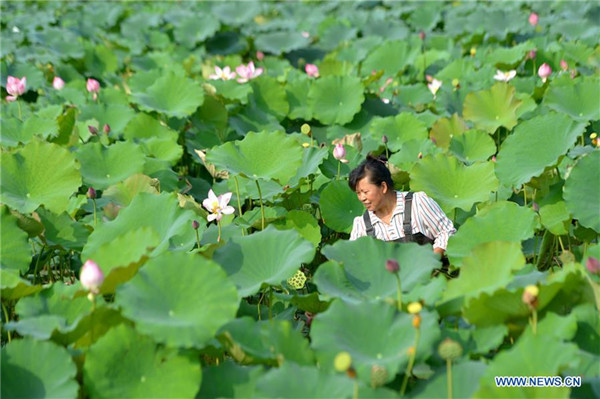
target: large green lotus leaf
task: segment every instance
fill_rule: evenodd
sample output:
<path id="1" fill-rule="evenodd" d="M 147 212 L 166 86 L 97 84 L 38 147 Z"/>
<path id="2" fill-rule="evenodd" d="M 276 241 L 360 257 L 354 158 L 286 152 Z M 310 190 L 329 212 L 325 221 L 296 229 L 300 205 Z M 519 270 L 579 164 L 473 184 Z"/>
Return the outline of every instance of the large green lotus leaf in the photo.
<path id="1" fill-rule="evenodd" d="M 292 210 L 285 215 L 285 219 L 282 221 L 278 221 L 273 224 L 276 228 L 281 230 L 294 229 L 305 239 L 311 242 L 316 247 L 318 246 L 321 240 L 321 230 L 317 220 L 308 212 L 297 210 Z"/>
<path id="2" fill-rule="evenodd" d="M 167 74 L 159 78 L 151 85 L 141 92 L 136 92 L 132 93 L 132 97 L 135 103 L 139 105 L 143 110 L 150 111 L 156 111 L 175 118 L 184 118 L 192 114 L 204 102 L 204 91 L 198 83 L 188 78 L 171 73 Z"/>
<path id="3" fill-rule="evenodd" d="M 78 398 L 79 385 L 75 379 L 77 369 L 69 353 L 66 349 L 51 342 L 44 342 L 28 338 L 15 340 L 2 347 L 1 354 L 1 378 L 2 382 L 0 393 L 3 398 Z"/>
<path id="4" fill-rule="evenodd" d="M 26 131 L 22 129 L 23 123 L 14 117 L 8 117 L 3 115 L 3 117 L 0 121 L 0 127 L 2 131 L 2 135 L 0 137 L 0 144 L 2 148 L 6 149 L 19 146 L 19 143 L 28 143 L 31 139 L 33 137 L 31 131 Z"/>
<path id="5" fill-rule="evenodd" d="M 51 118 L 43 117 L 38 114 L 37 115 L 33 115 L 26 119 L 21 128 L 22 132 L 21 135 L 27 137 L 39 136 L 45 139 L 56 136 L 58 132 L 59 128 L 56 118 L 58 116 Z"/>
<path id="6" fill-rule="evenodd" d="M 289 361 L 304 365 L 314 365 L 314 355 L 309 346 L 308 340 L 303 337 L 299 330 L 293 329 L 290 320 L 271 320 L 256 322 L 251 318 L 247 316 L 242 318 L 238 318 L 228 323 L 221 328 L 218 334 L 218 338 L 224 345 L 235 361 L 241 364 L 265 364 L 276 366 Z"/>
<path id="7" fill-rule="evenodd" d="M 84 331 L 75 331 L 85 316 L 91 312 L 92 304 L 85 296 L 73 297 L 82 287 L 78 285 L 72 285 L 68 286 L 61 283 L 56 283 L 36 294 L 20 299 L 15 310 L 20 319 L 6 324 L 6 328 L 17 331 L 21 336 L 30 336 L 37 339 L 46 340 L 52 337 L 59 342 L 73 342 L 69 334 L 74 332 L 76 336 L 84 333 Z"/>
<path id="8" fill-rule="evenodd" d="M 256 383 L 255 390 L 255 397 L 260 398 L 287 398 L 291 397 L 296 398 L 330 398 L 349 399 L 353 397 L 354 382 L 346 376 L 333 374 L 333 367 L 328 368 L 329 371 L 312 366 L 304 366 L 291 362 L 285 362 L 280 368 L 273 368 L 259 378 Z"/>
<path id="9" fill-rule="evenodd" d="M 253 20 L 254 17 L 261 12 L 263 5 L 257 1 L 250 1 L 245 3 L 243 7 L 235 3 L 216 3 L 212 8 L 212 13 L 227 25 L 234 26 L 240 26 L 248 23 Z"/>
<path id="10" fill-rule="evenodd" d="M 486 131 L 491 134 L 499 127 L 503 126 L 510 130 L 517 124 L 516 110 L 521 105 L 522 101 L 515 98 L 515 87 L 506 83 L 498 82 L 488 90 L 469 93 L 464 100 L 463 111 L 464 118 L 473 122 L 475 127 Z"/>
<path id="11" fill-rule="evenodd" d="M 135 321 L 137 330 L 152 337 L 156 342 L 165 343 L 169 346 L 202 348 L 211 340 L 218 329 L 223 325 L 234 318 L 239 304 L 238 296 L 235 287 L 219 266 L 203 257 L 186 253 L 167 252 L 148 261 L 133 279 L 117 289 L 116 302 L 122 309 L 124 316 Z"/>
<path id="12" fill-rule="evenodd" d="M 387 381 L 393 380 L 396 374 L 406 366 L 409 358 L 408 349 L 415 344 L 416 329 L 412 325 L 413 315 L 405 313 L 398 313 L 396 308 L 384 302 L 365 302 L 352 304 L 337 300 L 333 302 L 326 312 L 320 314 L 313 321 L 311 327 L 311 345 L 315 351 L 317 358 L 322 369 L 333 369 L 334 359 L 339 352 L 346 351 L 351 355 L 352 365 L 361 381 L 370 384 L 372 366 L 385 367 L 388 373 Z M 439 339 L 440 333 L 436 313 L 421 311 L 420 337 L 416 351 L 416 360 L 426 360 L 432 353 L 434 343 Z M 352 328 L 348 328 L 350 320 Z"/>
<path id="13" fill-rule="evenodd" d="M 90 232 L 83 224 L 74 220 L 65 212 L 58 215 L 41 208 L 37 212 L 44 227 L 44 236 L 49 243 L 59 245 L 64 248 L 70 250 L 74 250 L 81 251 L 86 242 Z"/>
<path id="14" fill-rule="evenodd" d="M 38 285 L 33 285 L 27 280 L 20 278 L 18 270 L 0 268 L 0 291 L 2 299 L 10 300 L 14 300 L 33 294 L 42 290 L 44 286 Z"/>
<path id="15" fill-rule="evenodd" d="M 570 388 L 564 387 L 496 387 L 494 377 L 499 376 L 557 376 L 566 368 L 578 362 L 578 347 L 572 343 L 565 343 L 551 335 L 541 334 L 533 335 L 530 331 L 526 331 L 512 348 L 503 351 L 495 356 L 480 380 L 481 388 L 475 393 L 475 397 L 496 398 L 565 398 L 569 397 Z"/>
<path id="16" fill-rule="evenodd" d="M 264 231 L 247 236 L 233 238 L 214 253 L 213 260 L 219 263 L 227 273 L 230 279 L 236 284 L 240 296 L 244 297 L 257 293 L 263 284 L 278 285 L 283 281 L 291 277 L 303 263 L 308 263 L 313 259 L 315 252 L 313 244 L 306 240 L 295 230 L 288 230 L 280 231 L 269 225 Z"/>
<path id="17" fill-rule="evenodd" d="M 124 138 L 129 140 L 138 139 L 161 138 L 167 138 L 176 140 L 178 136 L 177 132 L 162 124 L 157 120 L 149 115 L 144 113 L 139 113 L 134 116 L 125 127 L 123 133 Z"/>
<path id="18" fill-rule="evenodd" d="M 496 174 L 501 183 L 508 186 L 518 186 L 529 181 L 533 177 L 539 176 L 546 167 L 554 165 L 562 154 L 563 155 L 573 146 L 577 139 L 583 132 L 586 124 L 581 122 L 575 122 L 568 116 L 564 114 L 549 113 L 545 115 L 538 116 L 519 124 L 511 135 L 503 142 L 497 155 Z"/>
<path id="19" fill-rule="evenodd" d="M 131 175 L 142 172 L 145 161 L 144 155 L 139 146 L 131 142 L 117 142 L 107 147 L 98 142 L 85 144 L 78 149 L 76 156 L 81 164 L 81 172 L 85 183 L 97 189 L 103 189 L 124 180 Z"/>
<path id="20" fill-rule="evenodd" d="M 353 117 L 360 111 L 361 105 L 364 101 L 363 86 L 359 78 L 352 76 L 329 76 L 320 78 L 313 83 L 308 94 L 308 103 L 312 111 L 313 117 L 323 124 L 336 124 L 343 125 L 352 121 Z"/>
<path id="21" fill-rule="evenodd" d="M 426 139 L 428 135 L 427 127 L 425 123 L 418 119 L 411 113 L 404 112 L 392 117 L 378 118 L 370 124 L 369 130 L 373 138 L 380 142 L 383 135 L 386 135 L 388 139 L 388 148 L 392 151 L 397 151 L 401 149 L 404 143 L 411 140 Z"/>
<path id="22" fill-rule="evenodd" d="M 412 63 L 419 51 L 418 47 L 411 49 L 407 41 L 393 40 L 395 41 L 386 41 L 373 50 L 362 63 L 361 71 L 363 75 L 371 74 L 372 70 L 384 70 L 384 75 L 390 77 L 395 76 L 408 65 Z"/>
<path id="23" fill-rule="evenodd" d="M 447 253 L 452 265 L 460 265 L 462 259 L 470 254 L 474 247 L 482 243 L 496 241 L 520 242 L 529 238 L 533 237 L 536 224 L 536 213 L 530 208 L 522 207 L 515 203 L 502 201 L 485 208 L 478 214 L 468 219 L 448 241 Z"/>
<path id="24" fill-rule="evenodd" d="M 5 152 L 0 153 L 0 163 L 2 164 L 0 180 L 0 201 L 22 213 L 29 213 L 34 211 L 42 204 L 48 209 L 56 213 L 60 213 L 68 209 L 69 197 L 81 186 L 81 176 L 79 172 L 79 165 L 69 151 L 57 145 L 35 140 L 13 153 Z"/>
<path id="25" fill-rule="evenodd" d="M 402 171 L 408 171 L 412 169 L 417 162 L 419 162 L 422 157 L 429 155 L 434 155 L 443 152 L 442 148 L 437 147 L 431 139 L 419 139 L 417 140 L 411 140 L 403 143 L 399 151 L 390 156 L 389 163 L 397 167 Z"/>
<path id="26" fill-rule="evenodd" d="M 468 298 L 477 296 L 482 292 L 486 292 L 490 293 L 499 288 L 506 286 L 512 279 L 512 272 L 521 268 L 525 265 L 525 259 L 520 247 L 520 243 L 516 242 L 493 241 L 493 242 L 484 243 L 474 247 L 470 255 L 462 259 L 462 264 L 460 274 L 458 278 L 450 280 L 444 293 L 444 302 L 462 296 Z"/>
<path id="27" fill-rule="evenodd" d="M 289 181 L 288 185 L 291 187 L 298 185 L 301 179 L 307 177 L 312 174 L 316 174 L 318 171 L 320 166 L 328 155 L 330 151 L 326 148 L 320 148 L 314 147 L 305 148 L 303 154 L 302 163 L 295 176 L 291 179 Z"/>
<path id="28" fill-rule="evenodd" d="M 600 119 L 600 79 L 591 77 L 576 80 L 575 83 L 563 84 L 551 84 L 544 96 L 544 104 L 559 113 L 563 113 L 567 114 L 577 121 L 584 122 L 598 120 Z"/>
<path id="29" fill-rule="evenodd" d="M 148 337 L 138 334 L 130 327 L 120 325 L 112 329 L 92 346 L 86 354 L 83 370 L 83 379 L 85 387 L 91 398 L 117 397 L 124 398 L 135 398 L 194 397 L 201 383 L 201 368 L 198 362 L 197 357 L 180 353 L 176 350 L 158 346 Z"/>
<path id="30" fill-rule="evenodd" d="M 322 191 L 319 198 L 319 204 L 323 220 L 326 225 L 336 231 L 341 232 L 349 233 L 352 228 L 354 218 L 360 216 L 364 213 L 365 209 L 358 199 L 356 194 L 348 187 L 346 180 L 337 180 L 329 182 Z"/>
<path id="31" fill-rule="evenodd" d="M 300 77 L 292 78 L 288 76 L 288 80 L 286 86 L 286 92 L 289 105 L 289 112 L 288 117 L 291 119 L 295 119 L 312 120 L 312 110 L 310 106 L 308 106 L 308 94 L 310 90 L 311 84 L 310 80 L 304 75 Z"/>
<path id="32" fill-rule="evenodd" d="M 286 30 L 284 31 L 278 31 L 261 34 L 256 35 L 254 45 L 257 49 L 278 55 L 302 48 L 307 47 L 311 39 L 303 37 L 301 33 L 296 30 Z"/>
<path id="33" fill-rule="evenodd" d="M 559 202 L 552 204 L 542 206 L 539 210 L 540 220 L 543 226 L 556 236 L 561 235 L 568 234 L 568 228 L 572 219 L 564 201 L 559 201 Z"/>
<path id="34" fill-rule="evenodd" d="M 248 103 L 248 95 L 253 92 L 252 85 L 248 84 L 240 84 L 235 80 L 228 80 L 224 81 L 220 80 L 210 80 L 209 83 L 211 85 L 216 89 L 216 94 L 225 98 L 229 100 L 237 100 L 244 104 Z"/>
<path id="35" fill-rule="evenodd" d="M 203 377 L 203 382 L 196 397 L 200 399 L 229 398 L 249 398 L 253 397 L 255 388 L 256 380 L 265 373 L 265 369 L 261 366 L 242 366 L 232 361 L 226 361 L 218 365 L 213 365 L 202 369 Z"/>
<path id="36" fill-rule="evenodd" d="M 245 136 L 249 132 L 274 131 L 285 131 L 284 127 L 280 125 L 278 119 L 273 115 L 264 111 L 256 105 L 254 101 L 242 108 L 241 111 L 229 118 L 229 127 L 233 128 L 233 129 L 238 136 Z"/>
<path id="37" fill-rule="evenodd" d="M 134 117 L 135 113 L 130 106 L 126 105 L 112 104 L 107 105 L 94 103 L 96 104 L 90 104 L 83 108 L 81 114 L 77 116 L 79 120 L 87 120 L 94 119 L 98 121 L 101 127 L 102 126 L 107 123 L 111 129 L 111 137 L 115 133 L 121 133 L 130 120 Z"/>
<path id="38" fill-rule="evenodd" d="M 270 113 L 277 117 L 280 121 L 288 114 L 289 106 L 285 89 L 274 77 L 266 76 L 252 81 L 253 91 L 253 96 L 256 103 L 257 107 L 268 113 Z"/>
<path id="39" fill-rule="evenodd" d="M 600 180 L 599 175 L 600 155 L 600 151 L 595 151 L 581 158 L 573 168 L 564 185 L 564 196 L 568 210 L 577 218 L 582 225 L 591 228 L 600 234 L 600 210 L 598 204 L 600 204 Z"/>
<path id="40" fill-rule="evenodd" d="M 140 147 L 146 156 L 166 161 L 174 165 L 181 157 L 183 153 L 183 148 L 178 144 L 176 140 L 168 138 L 150 138 L 139 142 Z"/>
<path id="41" fill-rule="evenodd" d="M 491 191 L 495 191 L 498 187 L 498 182 L 494 173 L 494 164 L 490 162 L 477 163 L 470 166 L 465 166 L 454 157 L 443 154 L 439 154 L 426 157 L 414 166 L 410 173 L 411 179 L 411 191 L 423 191 L 436 200 L 443 210 L 448 213 L 457 207 L 468 212 L 475 203 L 488 200 Z"/>
<path id="42" fill-rule="evenodd" d="M 485 161 L 496 152 L 496 146 L 493 139 L 486 132 L 475 130 L 469 130 L 459 136 L 451 138 L 449 149 L 459 160 L 468 164 L 478 161 Z"/>
<path id="43" fill-rule="evenodd" d="M 467 126 L 463 120 L 456 113 L 450 118 L 441 118 L 435 121 L 431 129 L 430 136 L 432 140 L 435 140 L 436 145 L 441 148 L 448 149 L 452 139 L 461 135 L 467 130 Z"/>
<path id="44" fill-rule="evenodd" d="M 10 213 L 9 208 L 5 206 L 1 206 L 0 211 L 0 268 L 13 270 L 17 271 L 26 272 L 29 267 L 31 260 L 31 248 L 28 241 L 28 234 L 17 226 L 17 218 Z"/>
<path id="45" fill-rule="evenodd" d="M 229 142 L 208 151 L 205 159 L 220 169 L 227 170 L 232 173 L 245 175 L 250 178 L 276 179 L 283 184 L 294 176 L 301 165 L 303 154 L 302 148 L 295 139 L 280 131 L 268 132 L 264 131 L 259 133 L 249 132 L 242 141 Z"/>
<path id="46" fill-rule="evenodd" d="M 191 50 L 195 47 L 197 43 L 202 41 L 214 35 L 220 29 L 220 24 L 218 20 L 208 13 L 196 13 L 185 17 L 173 24 L 174 28 L 173 33 L 175 40 Z"/>
<path id="47" fill-rule="evenodd" d="M 481 376 L 485 373 L 487 366 L 484 362 L 466 361 L 452 365 L 451 377 L 453 390 L 452 395 L 456 398 L 471 398 L 478 389 Z M 447 397 L 448 393 L 447 378 L 447 368 L 445 366 L 436 371 L 434 377 L 426 381 L 420 382 L 415 389 L 410 393 L 409 397 L 414 398 L 442 398 Z"/>
<path id="48" fill-rule="evenodd" d="M 345 300 L 355 302 L 360 299 L 382 299 L 386 297 L 395 297 L 397 290 L 397 283 L 395 278 L 386 270 L 385 266 L 387 259 L 396 259 L 400 265 L 400 278 L 403 292 L 408 292 L 429 281 L 432 270 L 441 265 L 430 247 L 412 243 L 408 244 L 390 243 L 368 237 L 362 237 L 354 241 L 340 240 L 334 244 L 326 246 L 322 249 L 322 253 L 328 258 L 337 262 L 330 262 L 322 265 L 318 268 L 314 278 L 320 293 L 332 297 L 340 297 Z"/>
<path id="49" fill-rule="evenodd" d="M 487 54 L 485 54 L 485 60 L 487 64 L 493 65 L 498 67 L 506 65 L 515 65 L 521 62 L 526 54 L 535 49 L 535 45 L 532 41 L 528 41 L 508 48 L 501 46 L 495 46 L 490 48 L 491 51 Z"/>
<path id="50" fill-rule="evenodd" d="M 135 196 L 141 192 L 156 194 L 159 193 L 156 186 L 157 184 L 156 180 L 142 174 L 137 174 L 129 177 L 123 181 L 109 187 L 105 190 L 103 192 L 102 198 L 112 201 L 120 205 L 125 206 L 129 205 Z"/>
<path id="51" fill-rule="evenodd" d="M 81 254 L 82 259 L 93 259 L 100 247 L 105 244 L 112 242 L 115 238 L 132 230 L 143 227 L 151 227 L 157 232 L 160 238 L 160 244 L 152 251 L 151 255 L 155 256 L 168 250 L 173 251 L 187 251 L 195 245 L 195 235 L 191 222 L 197 218 L 196 214 L 190 210 L 180 209 L 176 195 L 164 192 L 158 195 L 141 192 L 137 195 L 128 207 L 121 209 L 116 219 L 102 224 L 91 234 Z"/>

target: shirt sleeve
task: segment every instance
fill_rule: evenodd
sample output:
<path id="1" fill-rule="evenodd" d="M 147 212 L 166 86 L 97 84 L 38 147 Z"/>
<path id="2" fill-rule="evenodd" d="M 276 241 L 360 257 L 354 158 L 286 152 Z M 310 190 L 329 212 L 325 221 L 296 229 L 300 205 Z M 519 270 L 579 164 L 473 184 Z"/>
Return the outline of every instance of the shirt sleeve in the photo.
<path id="1" fill-rule="evenodd" d="M 422 233 L 430 238 L 434 239 L 433 247 L 446 250 L 449 237 L 456 232 L 452 222 L 445 214 L 437 203 L 423 192 L 419 192 L 414 195 L 415 200 L 414 203 L 418 215 L 417 222 L 417 226 Z"/>
<path id="2" fill-rule="evenodd" d="M 355 217 L 353 223 L 353 225 L 349 240 L 353 241 L 354 240 L 361 237 L 366 236 L 366 227 L 363 219 L 362 216 L 360 217 Z"/>

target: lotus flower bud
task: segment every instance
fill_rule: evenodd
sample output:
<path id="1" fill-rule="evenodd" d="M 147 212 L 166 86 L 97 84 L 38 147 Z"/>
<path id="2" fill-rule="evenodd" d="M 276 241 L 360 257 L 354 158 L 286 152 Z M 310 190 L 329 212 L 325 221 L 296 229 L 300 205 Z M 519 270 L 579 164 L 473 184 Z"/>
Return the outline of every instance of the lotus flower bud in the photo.
<path id="1" fill-rule="evenodd" d="M 101 269 L 95 262 L 91 260 L 87 260 L 82 267 L 80 274 L 80 281 L 83 287 L 84 287 L 94 294 L 98 294 L 100 292 L 99 289 L 102 284 L 104 280 L 104 275 Z"/>
<path id="2" fill-rule="evenodd" d="M 538 303 L 538 299 L 539 289 L 537 286 L 533 285 L 528 285 L 525 289 L 522 296 L 522 300 L 528 307 L 532 308 L 532 309 L 537 307 Z"/>
<path id="3" fill-rule="evenodd" d="M 543 79 L 541 80 L 546 83 L 546 79 L 551 75 L 552 71 L 551 67 L 546 63 L 544 63 L 539 67 L 538 72 L 538 76 Z"/>
<path id="4" fill-rule="evenodd" d="M 407 309 L 410 314 L 415 314 L 419 313 L 422 309 L 422 304 L 419 302 L 410 302 L 412 303 L 408 304 Z"/>
<path id="5" fill-rule="evenodd" d="M 97 198 L 97 194 L 95 189 L 93 187 L 89 187 L 87 193 L 87 197 L 90 199 L 95 199 Z"/>
<path id="6" fill-rule="evenodd" d="M 55 76 L 53 80 L 53 85 L 54 89 L 59 90 L 63 89 L 65 83 L 60 77 L 56 76 Z"/>
<path id="7" fill-rule="evenodd" d="M 422 159 L 423 157 L 423 156 L 422 152 L 419 152 L 418 157 L 418 159 Z"/>
<path id="8" fill-rule="evenodd" d="M 302 31 L 304 32 L 301 32 L 302 37 L 307 38 L 309 38 L 310 37 L 310 33 L 306 31 Z"/>
<path id="9" fill-rule="evenodd" d="M 196 220 L 195 219 L 192 223 L 192 226 L 194 230 L 198 230 L 198 229 L 200 226 L 199 222 Z"/>
<path id="10" fill-rule="evenodd" d="M 15 98 L 25 93 L 26 89 L 26 77 L 22 77 L 21 79 L 11 76 L 7 76 L 6 90 L 8 94 Z"/>
<path id="11" fill-rule="evenodd" d="M 110 133 L 111 129 L 109 124 L 104 124 L 103 128 L 103 132 L 108 135 Z"/>
<path id="12" fill-rule="evenodd" d="M 385 135 L 383 135 L 382 138 L 382 142 L 385 144 L 389 143 L 388 142 L 388 137 Z"/>
<path id="13" fill-rule="evenodd" d="M 257 51 L 256 53 L 256 57 L 258 61 L 262 61 L 264 58 L 264 53 L 260 51 Z"/>
<path id="14" fill-rule="evenodd" d="M 386 270 L 394 274 L 399 272 L 400 268 L 398 261 L 394 259 L 388 259 L 386 262 Z"/>
<path id="15" fill-rule="evenodd" d="M 340 160 L 344 159 L 346 154 L 346 151 L 343 145 L 344 144 L 338 143 L 334 149 L 333 151 L 333 155 L 335 159 Z"/>
<path id="16" fill-rule="evenodd" d="M 527 58 L 532 59 L 532 60 L 536 58 L 537 53 L 536 49 L 532 49 L 534 50 L 529 51 L 527 57 Z"/>
<path id="17" fill-rule="evenodd" d="M 560 66 L 563 71 L 567 71 L 568 69 L 568 63 L 563 59 L 561 59 L 560 64 Z"/>
<path id="18" fill-rule="evenodd" d="M 529 15 L 528 21 L 532 26 L 536 26 L 538 24 L 539 18 L 538 14 L 537 14 L 533 12 Z"/>
<path id="19" fill-rule="evenodd" d="M 341 372 L 347 371 L 351 366 L 352 360 L 351 356 L 348 352 L 344 351 L 339 353 L 338 353 L 334 359 L 334 367 L 336 371 Z"/>
<path id="20" fill-rule="evenodd" d="M 426 34 L 422 31 L 420 32 L 419 33 L 419 37 L 421 40 L 425 40 L 426 36 Z"/>
<path id="21" fill-rule="evenodd" d="M 315 315 L 312 313 L 307 311 L 305 312 L 306 320 L 306 326 L 309 327 L 311 326 L 313 320 Z"/>
<path id="22" fill-rule="evenodd" d="M 532 208 L 535 212 L 539 212 L 539 206 L 536 202 L 532 202 Z"/>
<path id="23" fill-rule="evenodd" d="M 385 367 L 377 365 L 373 365 L 371 369 L 371 387 L 375 389 L 376 388 L 384 385 L 387 381 L 389 375 L 387 370 Z"/>
<path id="24" fill-rule="evenodd" d="M 586 263 L 586 267 L 590 273 L 595 274 L 600 274 L 600 261 L 596 258 L 591 256 L 587 259 Z"/>
<path id="25" fill-rule="evenodd" d="M 306 72 L 308 76 L 315 77 L 319 77 L 319 70 L 317 66 L 313 64 L 306 64 L 305 67 L 305 72 Z"/>
<path id="26" fill-rule="evenodd" d="M 91 93 L 98 93 L 100 89 L 100 85 L 98 81 L 90 78 L 91 79 L 87 79 L 86 86 L 87 91 Z"/>
<path id="27" fill-rule="evenodd" d="M 447 360 L 453 360 L 459 358 L 462 354 L 463 350 L 461 344 L 449 338 L 447 338 L 438 346 L 438 353 L 442 359 Z"/>
<path id="28" fill-rule="evenodd" d="M 93 135 L 97 135 L 98 133 L 98 129 L 95 127 L 91 125 L 88 125 L 88 129 L 91 134 Z"/>

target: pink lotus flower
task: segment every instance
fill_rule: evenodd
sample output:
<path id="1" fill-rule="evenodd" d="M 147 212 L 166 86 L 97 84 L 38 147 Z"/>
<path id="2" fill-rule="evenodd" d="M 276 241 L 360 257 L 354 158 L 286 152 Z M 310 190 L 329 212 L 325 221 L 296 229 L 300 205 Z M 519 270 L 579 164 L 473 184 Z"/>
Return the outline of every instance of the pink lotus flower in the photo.
<path id="1" fill-rule="evenodd" d="M 223 214 L 233 214 L 235 210 L 233 207 L 228 205 L 232 195 L 231 191 L 222 195 L 216 196 L 212 189 L 210 189 L 208 194 L 208 198 L 203 201 L 203 205 L 210 213 L 207 217 L 208 222 L 215 220 L 220 221 Z"/>
<path id="2" fill-rule="evenodd" d="M 261 75 L 263 71 L 263 68 L 255 68 L 254 64 L 251 60 L 247 66 L 243 64 L 235 68 L 239 78 L 236 80 L 240 83 L 244 83 Z"/>
<path id="3" fill-rule="evenodd" d="M 60 77 L 56 76 L 55 76 L 52 84 L 54 88 L 54 89 L 59 90 L 63 89 L 65 83 Z"/>
<path id="4" fill-rule="evenodd" d="M 528 60 L 529 59 L 533 59 L 532 60 L 536 58 L 537 53 L 536 49 L 529 51 L 527 55 Z"/>
<path id="5" fill-rule="evenodd" d="M 215 73 L 210 75 L 208 79 L 215 80 L 229 80 L 235 78 L 236 74 L 235 72 L 232 72 L 229 66 L 225 66 L 222 70 L 219 66 L 215 66 Z"/>
<path id="6" fill-rule="evenodd" d="M 7 102 L 13 102 L 17 100 L 17 97 L 15 96 L 9 96 L 11 95 L 5 97 L 5 98 Z"/>
<path id="7" fill-rule="evenodd" d="M 306 31 L 302 31 L 304 32 L 301 32 L 302 37 L 307 38 L 309 38 L 310 37 L 310 33 Z"/>
<path id="8" fill-rule="evenodd" d="M 528 20 L 529 22 L 532 26 L 536 26 L 538 24 L 539 18 L 538 14 L 537 14 L 534 12 L 532 12 L 529 16 Z"/>
<path id="9" fill-rule="evenodd" d="M 305 70 L 308 76 L 315 77 L 319 77 L 319 70 L 317 66 L 313 64 L 306 64 L 305 66 Z"/>
<path id="10" fill-rule="evenodd" d="M 600 261 L 594 257 L 590 256 L 587 260 L 586 263 L 586 267 L 590 273 L 595 274 L 600 274 Z"/>
<path id="11" fill-rule="evenodd" d="M 347 163 L 349 161 L 345 159 L 346 153 L 345 147 L 340 143 L 338 143 L 335 147 L 333 151 L 333 157 L 343 163 Z"/>
<path id="12" fill-rule="evenodd" d="M 507 72 L 503 72 L 499 70 L 495 74 L 494 79 L 500 81 L 507 82 L 514 78 L 516 75 L 516 70 L 512 70 Z"/>
<path id="13" fill-rule="evenodd" d="M 104 275 L 101 269 L 95 262 L 91 260 L 87 260 L 82 267 L 80 273 L 80 281 L 83 287 L 89 290 L 93 294 L 99 294 L 100 290 L 99 289 L 102 284 L 104 280 Z"/>
<path id="14" fill-rule="evenodd" d="M 259 51 L 256 52 L 256 57 L 258 61 L 262 61 L 263 60 L 265 55 L 264 54 L 263 52 Z"/>
<path id="15" fill-rule="evenodd" d="M 21 79 L 11 76 L 8 76 L 7 79 L 6 91 L 12 96 L 16 98 L 17 97 L 25 93 L 26 89 L 26 77 L 22 77 Z"/>
<path id="16" fill-rule="evenodd" d="M 560 66 L 563 71 L 567 71 L 569 67 L 568 68 L 568 63 L 563 59 L 561 59 L 560 64 Z"/>
<path id="17" fill-rule="evenodd" d="M 550 66 L 546 63 L 544 63 L 539 67 L 538 72 L 538 76 L 543 79 L 541 80 L 544 82 L 546 82 L 547 78 L 552 74 L 552 70 Z"/>
<path id="18" fill-rule="evenodd" d="M 88 80 L 87 78 L 86 87 L 87 91 L 91 93 L 98 93 L 100 89 L 100 85 L 98 81 L 94 79 L 89 78 Z"/>
<path id="19" fill-rule="evenodd" d="M 436 98 L 436 94 L 442 85 L 442 81 L 440 81 L 434 78 L 433 77 L 431 83 L 428 83 L 427 86 L 430 91 L 433 95 L 434 99 Z"/>

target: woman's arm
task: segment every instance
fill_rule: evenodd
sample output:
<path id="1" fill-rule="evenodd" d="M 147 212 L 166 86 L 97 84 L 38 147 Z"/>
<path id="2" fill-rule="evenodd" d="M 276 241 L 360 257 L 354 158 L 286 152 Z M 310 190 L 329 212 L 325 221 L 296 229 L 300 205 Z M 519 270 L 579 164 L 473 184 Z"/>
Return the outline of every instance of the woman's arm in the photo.
<path id="1" fill-rule="evenodd" d="M 417 226 L 422 233 L 429 236 L 434 239 L 434 252 L 442 254 L 445 252 L 449 237 L 456 232 L 452 222 L 445 214 L 437 203 L 423 192 L 419 192 L 414 195 L 416 209 L 418 216 L 416 219 Z"/>

